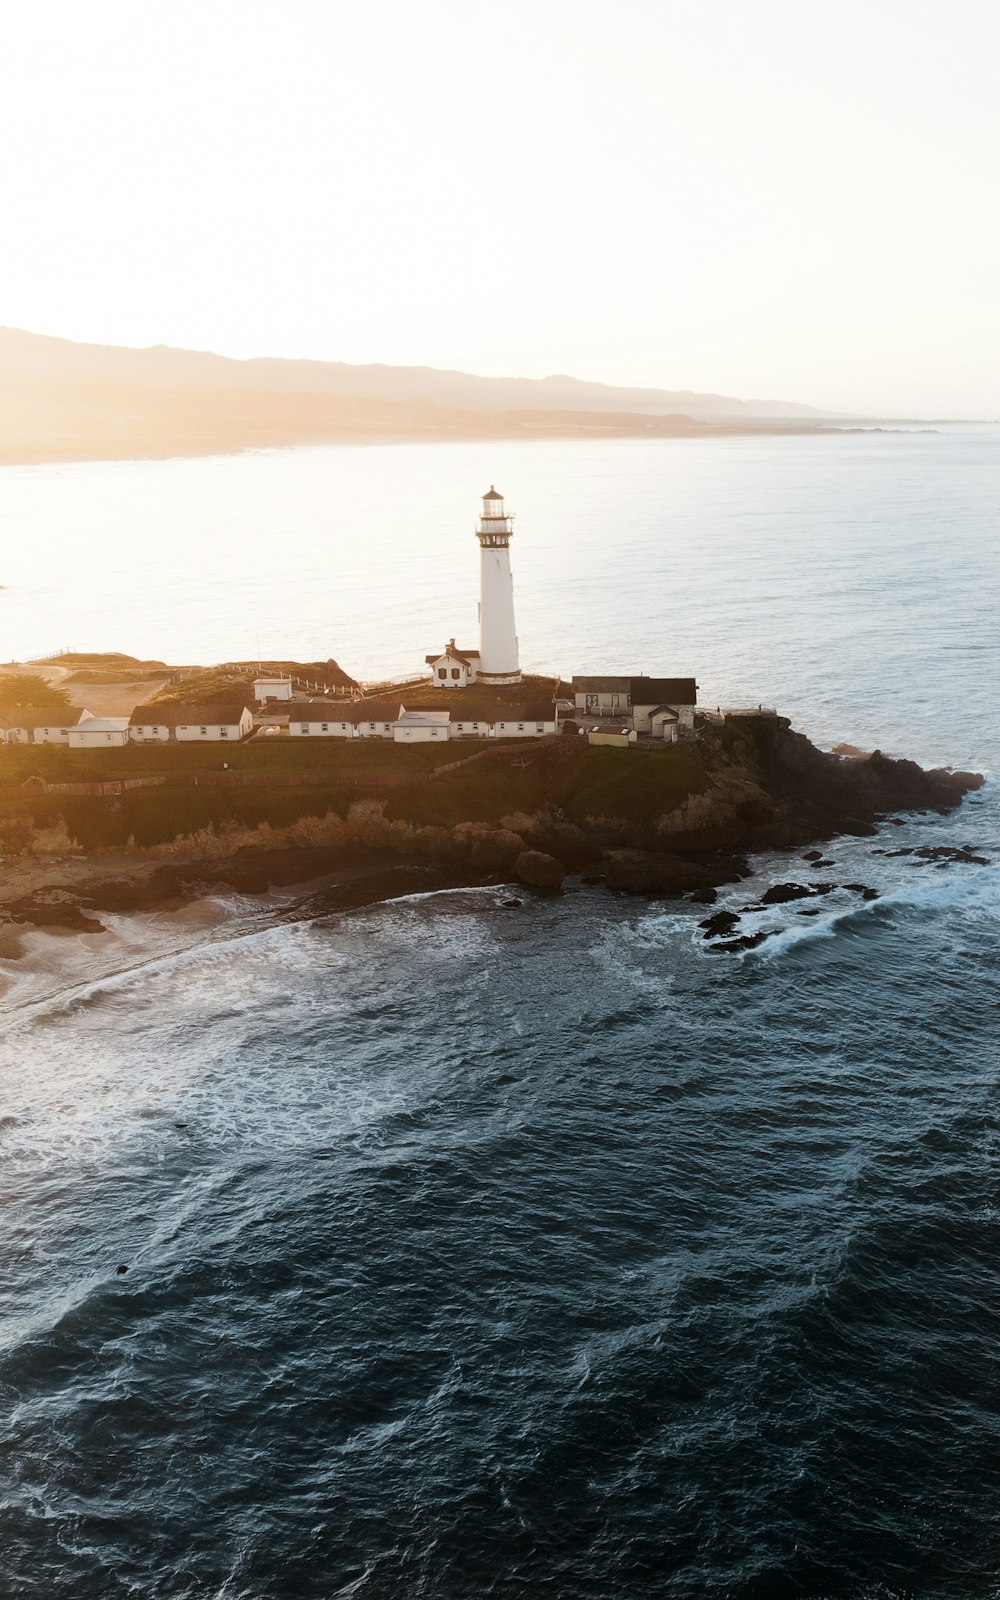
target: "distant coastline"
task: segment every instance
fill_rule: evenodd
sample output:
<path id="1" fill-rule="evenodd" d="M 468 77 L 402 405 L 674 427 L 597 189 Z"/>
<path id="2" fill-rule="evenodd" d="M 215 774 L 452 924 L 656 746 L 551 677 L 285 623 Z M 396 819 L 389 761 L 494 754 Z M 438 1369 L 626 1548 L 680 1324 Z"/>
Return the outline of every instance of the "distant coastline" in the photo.
<path id="1" fill-rule="evenodd" d="M 0 466 L 70 465 L 75 463 L 167 460 L 247 454 L 264 450 L 343 445 L 369 446 L 432 443 L 559 441 L 672 440 L 730 437 L 799 436 L 808 437 L 901 431 L 881 426 L 841 426 L 786 423 L 749 423 L 713 424 L 685 417 L 608 416 L 583 413 L 562 417 L 550 413 L 486 415 L 450 424 L 429 414 L 408 429 L 388 424 L 384 432 L 372 427 L 324 426 L 321 420 L 297 429 L 277 410 L 270 426 L 255 426 L 244 434 L 237 418 L 228 426 L 197 425 L 194 434 L 161 432 L 154 427 L 121 426 L 110 416 L 91 432 L 68 428 L 61 439 L 54 439 L 47 429 L 38 434 L 9 428 L 0 439 Z"/>
<path id="2" fill-rule="evenodd" d="M 243 362 L 209 353 L 160 347 L 146 350 L 86 344 L 0 327 L 0 465 L 181 458 L 313 445 L 535 440 L 674 439 L 864 431 L 891 426 L 883 419 L 839 417 L 797 402 L 746 399 L 694 391 L 617 387 L 561 376 L 540 379 L 492 378 L 435 369 L 260 358 Z"/>

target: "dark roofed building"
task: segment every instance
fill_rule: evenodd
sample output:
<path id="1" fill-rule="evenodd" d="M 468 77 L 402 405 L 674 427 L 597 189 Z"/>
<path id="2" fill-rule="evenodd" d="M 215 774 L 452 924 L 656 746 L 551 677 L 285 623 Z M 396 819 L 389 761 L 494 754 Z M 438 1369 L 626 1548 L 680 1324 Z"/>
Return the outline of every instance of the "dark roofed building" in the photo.
<path id="1" fill-rule="evenodd" d="M 323 697 L 311 697 L 292 701 L 281 708 L 281 716 L 287 714 L 290 720 L 295 717 L 305 720 L 329 720 L 331 716 L 343 717 L 348 721 L 356 715 L 356 703 L 336 701 Z"/>
<path id="2" fill-rule="evenodd" d="M 627 675 L 574 675 L 572 682 L 575 696 L 582 691 L 589 693 L 628 693 L 631 678 Z"/>
<path id="3" fill-rule="evenodd" d="M 491 722 L 518 720 L 553 720 L 555 716 L 555 706 L 553 700 L 530 700 L 499 702 L 495 699 L 466 693 L 453 705 L 451 715 L 466 724 L 471 720 Z"/>
<path id="4" fill-rule="evenodd" d="M 697 705 L 697 682 L 692 678 L 664 678 L 641 675 L 575 675 L 572 680 L 575 705 L 581 710 L 597 712 L 606 709 L 610 714 L 619 715 L 635 706 L 653 706 L 663 703 L 674 705 Z"/>
<path id="5" fill-rule="evenodd" d="M 632 706 L 652 706 L 662 703 L 674 706 L 685 705 L 697 705 L 697 682 L 692 678 L 653 678 L 640 675 L 629 678 L 629 693 Z"/>
<path id="6" fill-rule="evenodd" d="M 608 717 L 627 720 L 638 733 L 674 737 L 679 729 L 687 731 L 693 728 L 694 710 L 697 703 L 697 682 L 692 678 L 664 678 L 633 675 L 575 675 L 572 681 L 575 705 L 579 714 L 588 717 Z"/>

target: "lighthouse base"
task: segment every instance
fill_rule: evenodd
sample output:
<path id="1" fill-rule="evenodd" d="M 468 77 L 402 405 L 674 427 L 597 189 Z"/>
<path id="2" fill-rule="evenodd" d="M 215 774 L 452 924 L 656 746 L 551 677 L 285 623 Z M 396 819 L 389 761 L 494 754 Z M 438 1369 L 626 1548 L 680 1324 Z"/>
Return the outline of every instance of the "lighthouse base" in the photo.
<path id="1" fill-rule="evenodd" d="M 488 685 L 503 685 L 521 683 L 522 675 L 519 671 L 508 673 L 487 673 L 480 670 L 477 674 L 477 683 Z"/>

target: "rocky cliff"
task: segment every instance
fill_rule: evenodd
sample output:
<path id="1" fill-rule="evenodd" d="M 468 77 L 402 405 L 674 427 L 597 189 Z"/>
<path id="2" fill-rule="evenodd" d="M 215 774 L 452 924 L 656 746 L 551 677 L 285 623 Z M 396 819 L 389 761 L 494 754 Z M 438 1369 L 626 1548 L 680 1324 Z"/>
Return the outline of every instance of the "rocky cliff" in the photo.
<path id="1" fill-rule="evenodd" d="M 298 821 L 192 828 L 185 810 L 201 789 L 158 791 L 160 805 L 171 806 L 176 836 L 153 848 L 79 851 L 66 829 L 24 831 L 19 854 L 0 865 L 0 921 L 93 929 L 101 910 L 141 909 L 180 901 L 222 882 L 249 893 L 335 873 L 351 885 L 343 904 L 400 893 L 400 872 L 420 874 L 425 887 L 517 880 L 540 891 L 557 891 L 567 873 L 581 873 L 614 889 L 641 894 L 712 894 L 713 887 L 746 875 L 750 852 L 814 844 L 842 833 L 871 834 L 884 815 L 901 811 L 948 812 L 984 780 L 976 773 L 933 770 L 876 753 L 825 754 L 781 718 L 760 716 L 707 725 L 695 742 L 662 749 L 592 749 L 577 735 L 470 752 L 419 782 L 415 775 L 355 797 L 334 786 L 303 790 Z M 281 793 L 283 819 L 293 791 Z"/>

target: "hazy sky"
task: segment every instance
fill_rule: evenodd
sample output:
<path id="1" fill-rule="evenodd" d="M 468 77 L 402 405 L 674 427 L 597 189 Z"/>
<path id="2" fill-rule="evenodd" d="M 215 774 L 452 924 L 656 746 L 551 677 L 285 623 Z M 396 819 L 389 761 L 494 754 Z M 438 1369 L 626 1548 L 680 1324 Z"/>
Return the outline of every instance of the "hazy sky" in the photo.
<path id="1" fill-rule="evenodd" d="M 7 1 L 0 59 L 0 322 L 80 339 L 436 366 L 528 375 L 565 372 L 592 378 L 805 400 L 830 407 L 909 415 L 1000 416 L 1000 208 L 998 204 L 1000 7 L 992 0 L 462 0 L 67 0 Z"/>

